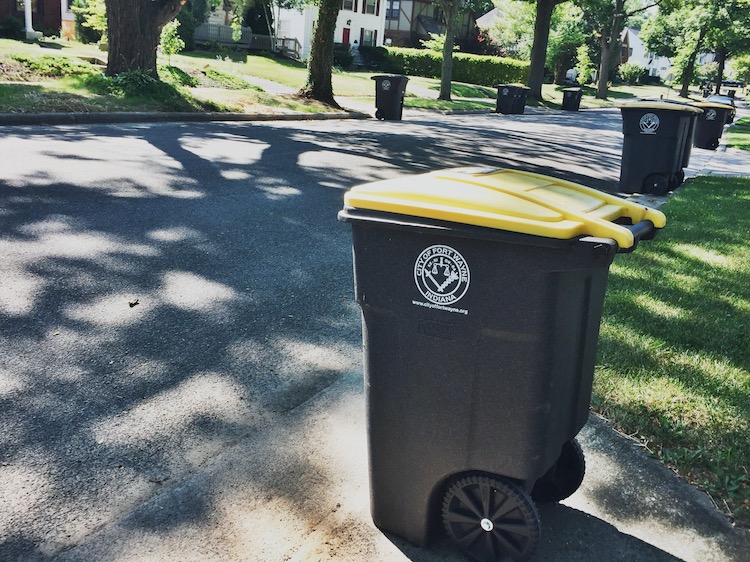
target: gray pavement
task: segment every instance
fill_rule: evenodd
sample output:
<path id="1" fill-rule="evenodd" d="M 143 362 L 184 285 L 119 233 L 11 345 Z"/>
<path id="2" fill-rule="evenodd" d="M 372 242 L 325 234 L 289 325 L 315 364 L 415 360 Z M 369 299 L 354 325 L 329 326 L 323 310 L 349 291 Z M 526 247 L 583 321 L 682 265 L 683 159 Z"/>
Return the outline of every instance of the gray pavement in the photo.
<path id="1" fill-rule="evenodd" d="M 357 182 L 464 163 L 490 163 L 551 170 L 611 186 L 616 182 L 618 121 L 610 110 L 568 115 L 538 109 L 523 116 L 434 116 L 410 110 L 394 135 L 390 124 L 368 121 L 314 123 L 106 125 L 81 127 L 7 127 L 0 132 L 0 150 L 6 161 L 0 176 L 0 246 L 4 273 L 0 290 L 0 561 L 256 560 L 261 561 L 460 561 L 466 558 L 444 539 L 423 550 L 377 530 L 369 519 L 364 394 L 361 378 L 359 316 L 352 298 L 348 227 L 334 222 L 342 191 Z M 748 531 L 734 528 L 707 497 L 648 456 L 647 452 L 593 415 L 579 437 L 588 463 L 582 488 L 562 504 L 541 507 L 543 534 L 536 561 L 750 561 Z M 747 175 L 750 169 L 748 154 L 723 147 L 718 152 L 694 150 L 687 176 L 710 173 Z M 587 130 L 597 130 L 585 155 L 565 147 Z M 465 142 L 478 122 L 482 130 Z"/>

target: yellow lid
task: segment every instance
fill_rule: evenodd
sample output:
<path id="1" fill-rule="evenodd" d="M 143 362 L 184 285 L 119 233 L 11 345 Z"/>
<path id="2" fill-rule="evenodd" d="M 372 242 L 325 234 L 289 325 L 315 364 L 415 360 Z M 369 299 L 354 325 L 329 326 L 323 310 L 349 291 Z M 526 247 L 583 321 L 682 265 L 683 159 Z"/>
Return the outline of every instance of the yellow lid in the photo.
<path id="1" fill-rule="evenodd" d="M 722 109 L 726 110 L 727 109 L 734 109 L 729 103 L 725 104 L 714 102 L 697 102 L 692 105 L 701 108 L 705 108 Z"/>
<path id="2" fill-rule="evenodd" d="M 618 106 L 621 109 L 654 110 L 665 110 L 680 111 L 694 113 L 702 113 L 702 110 L 692 105 L 683 104 L 678 102 L 656 101 L 639 101 L 635 102 L 625 103 Z"/>
<path id="3" fill-rule="evenodd" d="M 352 208 L 380 211 L 486 227 L 503 230 L 558 239 L 568 239 L 584 236 L 613 238 L 621 248 L 631 248 L 636 241 L 627 227 L 613 223 L 618 218 L 629 218 L 633 225 L 649 219 L 656 228 L 662 228 L 666 222 L 664 214 L 659 211 L 577 184 L 534 173 L 505 169 L 456 168 L 408 177 L 363 184 L 355 187 L 345 194 L 345 206 Z"/>

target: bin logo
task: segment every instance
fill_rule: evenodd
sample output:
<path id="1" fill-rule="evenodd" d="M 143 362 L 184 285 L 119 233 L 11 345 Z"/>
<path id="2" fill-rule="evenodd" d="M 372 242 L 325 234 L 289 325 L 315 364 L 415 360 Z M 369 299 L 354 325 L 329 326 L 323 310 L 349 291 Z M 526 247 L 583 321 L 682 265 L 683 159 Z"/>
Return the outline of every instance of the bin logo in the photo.
<path id="1" fill-rule="evenodd" d="M 641 118 L 639 123 L 642 134 L 655 134 L 660 124 L 658 116 L 653 113 L 645 113 Z"/>
<path id="2" fill-rule="evenodd" d="M 503 96 L 507 96 L 509 93 L 509 88 L 505 87 L 507 88 L 503 88 L 502 93 Z"/>
<path id="3" fill-rule="evenodd" d="M 717 114 L 716 110 L 714 109 L 708 109 L 705 116 L 706 120 L 711 121 L 712 121 L 716 120 Z"/>
<path id="4" fill-rule="evenodd" d="M 382 81 L 381 86 L 382 90 L 386 91 L 390 91 L 391 87 L 391 82 L 388 80 L 386 79 Z"/>
<path id="5" fill-rule="evenodd" d="M 425 249 L 417 258 L 414 269 L 414 276 L 417 287 L 424 298 L 433 303 L 444 305 L 455 303 L 463 297 L 468 289 L 470 281 L 470 271 L 467 263 L 461 254 L 453 248 L 443 245 L 434 245 Z"/>

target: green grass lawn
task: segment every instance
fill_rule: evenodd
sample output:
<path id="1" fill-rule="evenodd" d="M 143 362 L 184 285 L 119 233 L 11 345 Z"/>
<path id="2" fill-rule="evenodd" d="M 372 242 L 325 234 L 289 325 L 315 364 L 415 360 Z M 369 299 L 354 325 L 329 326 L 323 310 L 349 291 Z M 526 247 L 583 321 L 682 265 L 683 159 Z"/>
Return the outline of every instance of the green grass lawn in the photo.
<path id="1" fill-rule="evenodd" d="M 599 357 L 594 388 L 594 408 L 627 434 L 638 437 L 655 455 L 681 475 L 710 494 L 718 506 L 742 526 L 750 527 L 750 349 L 748 342 L 750 320 L 750 178 L 701 177 L 690 181 L 663 207 L 668 219 L 667 227 L 654 241 L 642 243 L 633 254 L 619 255 L 612 266 L 599 345 Z"/>
<path id="2" fill-rule="evenodd" d="M 745 117 L 735 122 L 730 128 L 727 133 L 727 144 L 731 147 L 744 150 L 750 150 L 750 117 Z"/>
<path id="3" fill-rule="evenodd" d="M 176 91 L 164 105 L 157 97 L 149 96 L 134 99 L 130 96 L 114 96 L 89 88 L 82 81 L 59 80 L 60 76 L 42 76 L 24 70 L 13 57 L 37 58 L 61 56 L 90 65 L 100 73 L 107 55 L 96 46 L 64 41 L 47 42 L 42 45 L 0 39 L 0 111 L 192 111 L 287 112 L 332 111 L 329 107 L 297 99 L 292 96 L 265 95 L 256 88 L 243 89 L 214 83 L 197 87 L 171 82 Z M 214 72 L 236 77 L 255 77 L 270 80 L 286 86 L 295 91 L 303 87 L 307 78 L 307 69 L 303 63 L 282 58 L 261 56 L 225 50 L 221 52 L 198 51 L 160 58 L 160 66 L 173 66 L 192 75 Z M 497 96 L 496 88 L 453 82 L 451 90 L 453 102 L 437 101 L 440 85 L 439 78 L 409 77 L 405 107 L 439 110 L 491 110 Z M 665 86 L 618 86 L 611 87 L 608 100 L 595 100 L 593 88 L 585 87 L 581 108 L 609 106 L 639 97 L 676 98 L 678 93 Z M 338 98 L 374 98 L 373 72 L 334 71 L 332 79 L 334 94 Z M 544 85 L 542 102 L 529 101 L 529 105 L 540 105 L 558 109 L 562 104 L 563 86 Z M 35 83 L 8 88 L 8 81 Z"/>

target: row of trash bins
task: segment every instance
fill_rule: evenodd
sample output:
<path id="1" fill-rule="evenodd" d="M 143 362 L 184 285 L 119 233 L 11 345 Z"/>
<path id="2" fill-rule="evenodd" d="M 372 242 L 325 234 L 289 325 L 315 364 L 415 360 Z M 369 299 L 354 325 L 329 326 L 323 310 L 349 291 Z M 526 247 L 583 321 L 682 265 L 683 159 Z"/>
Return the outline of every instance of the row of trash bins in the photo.
<path id="1" fill-rule="evenodd" d="M 627 193 L 643 193 L 660 195 L 676 188 L 684 181 L 684 169 L 688 167 L 692 147 L 714 150 L 718 147 L 724 126 L 734 110 L 731 106 L 712 102 L 699 102 L 690 104 L 682 102 L 644 99 L 621 106 L 624 138 L 620 174 L 620 191 Z M 408 77 L 398 75 L 384 76 L 372 76 L 376 83 L 376 119 L 401 120 L 404 100 Z M 506 114 L 523 114 L 529 87 L 511 84 L 502 84 L 498 87 L 496 112 Z M 578 111 L 582 96 L 581 88 L 565 88 L 563 92 L 562 110 Z"/>

